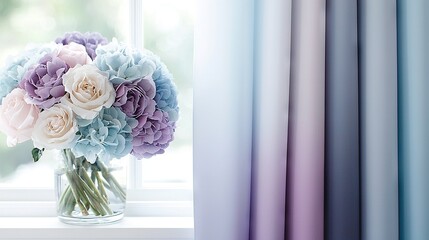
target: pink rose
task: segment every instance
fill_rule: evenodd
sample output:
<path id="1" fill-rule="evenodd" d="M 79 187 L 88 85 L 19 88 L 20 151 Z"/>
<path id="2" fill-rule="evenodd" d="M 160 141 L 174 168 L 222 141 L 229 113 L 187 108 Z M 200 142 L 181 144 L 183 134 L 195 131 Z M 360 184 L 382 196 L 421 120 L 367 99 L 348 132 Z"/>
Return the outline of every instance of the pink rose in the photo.
<path id="1" fill-rule="evenodd" d="M 36 121 L 38 119 L 39 111 L 38 107 L 25 101 L 25 93 L 24 89 L 16 88 L 4 98 L 0 107 L 0 131 L 7 135 L 7 145 L 10 147 L 14 146 L 18 143 L 20 143 L 31 139 L 32 133 L 33 128 Z"/>
<path id="2" fill-rule="evenodd" d="M 81 65 L 85 65 L 86 64 L 91 63 L 91 59 L 87 53 L 85 47 L 82 45 L 73 42 L 69 44 L 61 47 L 58 53 L 58 57 L 62 59 L 70 68 L 72 68 L 79 64 Z"/>

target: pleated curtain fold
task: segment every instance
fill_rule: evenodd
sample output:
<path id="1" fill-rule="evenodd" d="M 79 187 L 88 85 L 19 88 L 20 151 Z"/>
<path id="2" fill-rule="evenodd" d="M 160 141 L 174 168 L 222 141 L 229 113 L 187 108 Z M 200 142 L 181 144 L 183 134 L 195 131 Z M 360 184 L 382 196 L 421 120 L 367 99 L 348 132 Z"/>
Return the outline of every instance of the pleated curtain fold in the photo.
<path id="1" fill-rule="evenodd" d="M 287 169 L 286 208 L 287 225 L 286 230 L 286 239 L 315 240 L 322 240 L 324 235 L 324 124 L 325 100 L 325 0 L 302 0 L 292 2 L 292 34 L 291 67 L 290 100 Z"/>
<path id="2" fill-rule="evenodd" d="M 360 240 L 360 183 L 359 138 L 359 100 L 358 47 L 358 0 L 328 0 L 326 8 L 326 75 L 326 108 L 325 117 L 326 121 L 325 130 L 325 239 L 336 240 Z"/>
<path id="3" fill-rule="evenodd" d="M 252 145 L 252 125 L 253 69 L 254 7 L 252 1 L 244 0 L 209 0 L 205 1 L 196 1 L 197 6 L 195 31 L 194 76 L 194 148 L 194 199 L 195 239 L 208 240 L 232 240 L 249 239 L 250 212 Z"/>
<path id="4" fill-rule="evenodd" d="M 398 150 L 397 77 L 396 4 L 396 0 L 382 0 L 376 1 L 364 0 L 360 2 L 359 19 L 359 38 L 360 42 L 359 57 L 360 101 L 360 129 L 361 139 L 360 144 L 361 178 L 361 193 L 362 239 L 369 240 L 398 240 Z"/>
<path id="5" fill-rule="evenodd" d="M 399 110 L 399 184 L 400 188 L 399 199 L 400 208 L 399 216 L 400 240 L 420 240 L 429 239 L 429 173 L 429 92 L 429 2 L 424 0 L 398 0 L 398 76 Z"/>
<path id="6" fill-rule="evenodd" d="M 277 239 L 284 239 L 285 229 L 285 215 L 287 148 L 288 141 L 289 97 L 290 73 L 291 26 L 291 0 L 275 0 L 271 1 L 258 1 L 255 6 L 255 24 L 254 85 L 253 136 L 251 197 L 250 228 L 250 239 L 254 240 Z M 281 22 L 281 28 L 277 25 Z"/>

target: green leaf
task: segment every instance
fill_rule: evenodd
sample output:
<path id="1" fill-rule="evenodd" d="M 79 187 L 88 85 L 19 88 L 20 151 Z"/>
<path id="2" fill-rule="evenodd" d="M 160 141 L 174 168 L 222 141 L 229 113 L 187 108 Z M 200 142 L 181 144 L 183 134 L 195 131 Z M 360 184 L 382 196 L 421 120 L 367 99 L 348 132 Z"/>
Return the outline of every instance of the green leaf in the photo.
<path id="1" fill-rule="evenodd" d="M 35 162 L 39 161 L 39 160 L 42 156 L 42 154 L 44 150 L 44 149 L 33 148 L 31 152 L 32 152 L 33 161 Z"/>

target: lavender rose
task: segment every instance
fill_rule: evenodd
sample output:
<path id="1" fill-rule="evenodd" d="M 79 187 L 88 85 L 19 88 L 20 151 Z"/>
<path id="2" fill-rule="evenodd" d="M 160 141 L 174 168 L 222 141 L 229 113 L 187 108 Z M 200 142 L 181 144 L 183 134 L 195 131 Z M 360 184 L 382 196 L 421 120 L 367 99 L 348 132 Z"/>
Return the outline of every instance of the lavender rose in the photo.
<path id="1" fill-rule="evenodd" d="M 29 98 L 29 102 L 38 106 L 43 109 L 48 108 L 59 102 L 61 98 L 65 95 L 65 91 L 62 77 L 64 73 L 68 71 L 69 67 L 65 62 L 54 54 L 48 54 L 40 59 L 39 64 L 27 71 L 24 75 L 23 80 L 19 84 L 20 87 L 26 91 Z"/>
<path id="2" fill-rule="evenodd" d="M 70 32 L 68 33 L 67 33 L 62 37 L 56 39 L 56 43 L 62 43 L 63 45 L 67 45 L 71 43 L 72 42 L 85 46 L 86 50 L 86 51 L 91 58 L 92 60 L 96 57 L 96 53 L 95 51 L 99 44 L 100 45 L 104 45 L 108 43 L 108 40 L 100 34 L 96 32 L 83 34 L 79 32 Z"/>
<path id="3" fill-rule="evenodd" d="M 175 122 L 168 122 L 168 113 L 161 110 L 156 110 L 152 116 L 148 117 L 147 121 L 143 122 L 139 122 L 138 126 L 133 129 L 133 148 L 131 154 L 135 156 L 139 159 L 146 157 L 150 157 L 157 154 L 162 154 L 172 140 L 174 139 L 173 136 L 175 129 Z"/>
<path id="4" fill-rule="evenodd" d="M 144 118 L 138 121 L 146 121 L 147 117 L 152 115 L 154 112 L 156 103 L 153 99 L 155 96 L 155 84 L 152 79 L 139 79 L 132 82 L 124 82 L 120 84 L 116 87 L 116 99 L 113 105 L 120 108 L 128 117 L 136 118 Z"/>

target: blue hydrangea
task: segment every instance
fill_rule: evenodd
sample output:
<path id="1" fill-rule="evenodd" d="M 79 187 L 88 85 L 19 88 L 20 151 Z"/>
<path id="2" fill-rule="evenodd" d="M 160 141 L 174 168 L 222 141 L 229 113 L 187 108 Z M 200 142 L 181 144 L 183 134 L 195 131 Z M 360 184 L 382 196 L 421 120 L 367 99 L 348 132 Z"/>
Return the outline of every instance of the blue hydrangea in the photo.
<path id="1" fill-rule="evenodd" d="M 2 101 L 3 97 L 10 93 L 13 89 L 17 87 L 19 82 L 23 79 L 24 74 L 32 67 L 37 64 L 40 59 L 48 53 L 51 53 L 54 47 L 53 45 L 47 45 L 45 46 L 32 48 L 25 51 L 20 55 L 10 61 L 5 67 L 1 69 L 0 74 L 0 104 Z"/>
<path id="2" fill-rule="evenodd" d="M 14 89 L 18 86 L 18 82 L 13 79 L 13 78 L 8 76 L 7 74 L 1 73 L 0 76 L 0 105 L 2 102 L 3 98 L 7 95 Z"/>
<path id="3" fill-rule="evenodd" d="M 95 65 L 102 71 L 109 73 L 109 79 L 113 84 L 118 85 L 126 81 L 130 82 L 131 81 L 142 78 L 146 76 L 150 76 L 153 72 L 155 68 L 155 65 L 153 61 L 145 55 L 139 51 L 128 48 L 124 45 L 120 44 L 114 39 L 112 42 L 106 45 L 100 46 L 95 50 L 97 55 L 94 61 Z"/>
<path id="4" fill-rule="evenodd" d="M 173 121 L 174 122 L 178 120 L 179 114 L 179 110 L 177 96 L 177 90 L 176 86 L 173 81 L 173 77 L 167 68 L 167 66 L 163 63 L 160 60 L 157 56 L 149 52 L 148 53 L 156 64 L 156 68 L 152 76 L 155 83 L 156 89 L 156 93 L 155 100 L 157 104 L 157 108 L 158 108 L 168 113 L 169 117 L 169 121 Z"/>
<path id="5" fill-rule="evenodd" d="M 98 157 L 102 161 L 108 161 L 113 158 L 120 158 L 125 156 L 131 152 L 133 146 L 132 143 L 132 129 L 137 126 L 137 120 L 128 117 L 119 109 L 115 107 L 112 107 L 107 109 L 103 109 L 96 118 L 91 121 L 83 120 L 78 120 L 79 128 L 77 144 L 72 148 L 72 152 L 78 157 L 85 156 L 89 162 L 94 163 Z"/>

